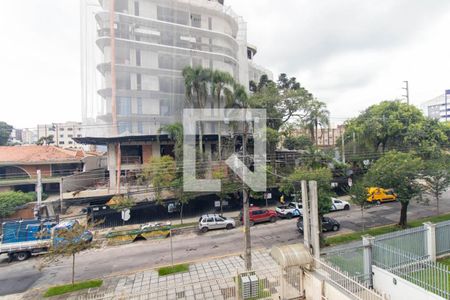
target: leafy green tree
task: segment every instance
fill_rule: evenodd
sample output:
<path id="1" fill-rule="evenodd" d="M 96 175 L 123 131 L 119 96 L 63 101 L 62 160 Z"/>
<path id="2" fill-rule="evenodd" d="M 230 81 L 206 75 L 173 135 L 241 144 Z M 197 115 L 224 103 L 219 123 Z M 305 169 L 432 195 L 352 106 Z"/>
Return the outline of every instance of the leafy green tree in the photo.
<path id="1" fill-rule="evenodd" d="M 389 151 L 378 160 L 377 160 L 369 170 L 367 174 L 368 183 L 372 186 L 376 186 L 386 188 L 393 188 L 401 204 L 401 209 L 399 225 L 403 227 L 407 227 L 407 211 L 410 200 L 418 195 L 421 190 L 418 180 L 423 167 L 423 162 L 421 158 L 409 153 L 405 153 L 394 151 Z"/>
<path id="2" fill-rule="evenodd" d="M 303 135 L 297 136 L 290 135 L 286 136 L 283 142 L 283 146 L 287 149 L 290 150 L 305 150 L 309 149 L 314 145 L 311 141 L 310 137 L 308 137 Z"/>
<path id="3" fill-rule="evenodd" d="M 31 202 L 36 201 L 36 194 L 33 192 L 28 193 L 24 193 L 21 191 L 9 191 L 7 192 L 0 192 L 0 218 L 4 218 L 9 216 L 15 212 L 17 208 L 27 203 Z"/>
<path id="4" fill-rule="evenodd" d="M 425 164 L 424 174 L 423 178 L 425 182 L 425 191 L 429 194 L 436 200 L 437 210 L 437 214 L 440 215 L 439 207 L 439 203 L 441 199 L 442 194 L 447 190 L 450 185 L 450 175 L 449 171 L 450 167 L 450 160 L 448 156 L 445 156 L 440 159 L 428 161 Z"/>
<path id="5" fill-rule="evenodd" d="M 174 160 L 171 156 L 163 156 L 161 157 L 153 157 L 144 167 L 141 176 L 143 179 L 151 184 L 154 190 L 157 202 L 161 203 L 163 199 L 162 198 L 162 192 L 165 188 L 167 190 L 172 188 L 174 184 L 174 180 L 176 179 L 176 164 Z"/>
<path id="6" fill-rule="evenodd" d="M 10 125 L 5 122 L 1 121 L 0 122 L 0 146 L 7 145 L 8 141 L 10 137 L 11 131 L 12 133 L 13 126 Z"/>
<path id="7" fill-rule="evenodd" d="M 295 191 L 294 182 L 299 182 L 303 180 L 310 181 L 317 181 L 318 191 L 318 201 L 319 215 L 321 216 L 329 212 L 332 205 L 331 198 L 334 194 L 331 189 L 332 174 L 329 168 L 321 168 L 313 169 L 305 167 L 298 168 L 291 174 L 285 179 L 281 181 L 280 191 L 286 194 L 290 194 L 297 193 L 300 191 Z"/>
<path id="8" fill-rule="evenodd" d="M 364 213 L 365 207 L 367 203 L 367 189 L 368 187 L 366 183 L 365 185 L 364 179 L 353 184 L 351 188 L 349 189 L 349 193 L 352 203 L 356 204 L 360 208 L 361 214 L 361 218 L 363 226 L 363 233 L 365 230 L 365 224 Z"/>
<path id="9" fill-rule="evenodd" d="M 160 134 L 164 132 L 168 134 L 169 138 L 174 142 L 174 153 L 177 164 L 181 165 L 183 157 L 183 148 L 184 132 L 183 125 L 180 123 L 173 123 L 175 124 L 170 124 L 162 126 L 159 131 L 159 135 Z"/>
<path id="10" fill-rule="evenodd" d="M 425 158 L 434 156 L 448 140 L 445 133 L 445 126 L 429 119 L 425 118 L 420 110 L 414 106 L 398 101 L 384 101 L 378 104 L 373 105 L 368 108 L 357 117 L 350 120 L 345 123 L 345 140 L 349 143 L 352 139 L 354 133 L 357 138 L 358 144 L 358 152 L 370 152 L 373 159 L 373 152 L 381 151 L 383 153 L 389 150 L 395 150 L 408 152 L 410 149 L 414 149 L 418 155 Z"/>
<path id="11" fill-rule="evenodd" d="M 38 269 L 41 270 L 46 267 L 52 266 L 57 262 L 64 258 L 68 257 L 72 257 L 72 271 L 71 282 L 73 286 L 75 282 L 75 273 L 76 255 L 83 251 L 94 248 L 98 248 L 99 244 L 91 239 L 87 239 L 86 231 L 92 231 L 100 222 L 88 225 L 83 225 L 77 222 L 70 228 L 60 229 L 54 233 L 54 241 L 51 245 L 47 253 L 43 255 L 38 265 Z M 40 236 L 48 236 L 47 230 L 40 233 Z"/>
<path id="12" fill-rule="evenodd" d="M 48 136 L 44 136 L 38 139 L 39 140 L 35 143 L 38 145 L 47 145 L 54 144 L 54 135 L 50 135 Z"/>
<path id="13" fill-rule="evenodd" d="M 277 83 L 267 79 L 267 76 L 262 76 L 258 85 L 254 92 L 249 99 L 249 106 L 252 108 L 257 108 L 266 109 L 267 115 L 267 126 L 277 131 L 285 124 L 293 119 L 299 118 L 303 118 L 305 114 L 305 109 L 309 101 L 313 99 L 312 94 L 308 92 L 305 88 L 301 87 L 294 77 L 288 79 L 286 74 L 280 74 L 280 76 Z"/>

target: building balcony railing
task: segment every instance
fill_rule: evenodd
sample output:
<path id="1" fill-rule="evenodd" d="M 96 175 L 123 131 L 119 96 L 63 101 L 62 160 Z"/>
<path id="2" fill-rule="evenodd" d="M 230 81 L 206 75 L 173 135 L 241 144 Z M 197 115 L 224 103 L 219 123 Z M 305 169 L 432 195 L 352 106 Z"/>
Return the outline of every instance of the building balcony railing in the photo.
<path id="1" fill-rule="evenodd" d="M 140 164 L 142 163 L 142 159 L 141 156 L 121 156 L 121 163 L 124 164 Z"/>

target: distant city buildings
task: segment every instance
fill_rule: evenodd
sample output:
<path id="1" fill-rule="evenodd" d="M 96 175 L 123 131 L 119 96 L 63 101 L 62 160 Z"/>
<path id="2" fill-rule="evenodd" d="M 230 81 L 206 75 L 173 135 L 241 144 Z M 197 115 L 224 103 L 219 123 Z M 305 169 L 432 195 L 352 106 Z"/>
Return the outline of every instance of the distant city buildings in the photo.
<path id="1" fill-rule="evenodd" d="M 343 135 L 345 130 L 345 126 L 343 125 L 337 125 L 337 127 L 333 128 L 319 128 L 317 131 L 317 137 L 315 137 L 313 142 L 317 145 L 316 146 L 327 148 L 328 147 L 332 147 L 336 146 L 336 143 L 339 138 Z M 301 136 L 301 135 L 310 137 L 311 135 L 309 131 L 305 129 L 300 129 L 295 132 L 296 135 Z"/>
<path id="2" fill-rule="evenodd" d="M 450 103 L 449 105 L 450 97 L 450 90 L 446 90 L 443 94 L 432 99 L 422 104 L 421 107 L 425 115 L 432 118 L 437 119 L 441 121 L 450 121 Z"/>
<path id="3" fill-rule="evenodd" d="M 37 126 L 36 142 L 37 141 L 42 138 L 53 136 L 53 143 L 49 143 L 49 144 L 57 146 L 64 148 L 80 148 L 81 146 L 74 141 L 73 138 L 79 138 L 83 136 L 82 123 L 80 122 L 67 122 L 63 123 L 42 124 Z"/>

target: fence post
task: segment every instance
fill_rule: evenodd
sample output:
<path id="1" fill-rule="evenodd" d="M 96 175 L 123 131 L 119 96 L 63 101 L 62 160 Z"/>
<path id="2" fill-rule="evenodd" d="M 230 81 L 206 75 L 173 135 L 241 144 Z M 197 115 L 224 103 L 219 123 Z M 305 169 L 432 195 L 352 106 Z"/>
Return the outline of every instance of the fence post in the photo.
<path id="1" fill-rule="evenodd" d="M 430 222 L 426 222 L 424 223 L 423 223 L 426 230 L 426 245 L 427 253 L 429 257 L 429 261 L 436 262 L 436 224 L 434 224 Z"/>
<path id="2" fill-rule="evenodd" d="M 370 288 L 373 288 L 373 273 L 372 269 L 373 259 L 373 246 L 375 238 L 369 235 L 366 235 L 362 237 L 363 247 L 363 258 L 364 272 L 365 276 L 369 276 L 366 279 L 368 280 L 368 284 Z"/>

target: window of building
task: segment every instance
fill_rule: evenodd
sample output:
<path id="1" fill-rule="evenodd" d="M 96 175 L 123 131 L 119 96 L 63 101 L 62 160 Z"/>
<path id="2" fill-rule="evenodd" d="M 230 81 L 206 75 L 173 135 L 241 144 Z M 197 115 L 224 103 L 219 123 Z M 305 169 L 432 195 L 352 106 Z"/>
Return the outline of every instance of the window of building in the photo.
<path id="1" fill-rule="evenodd" d="M 66 130 L 70 131 L 73 131 L 73 128 L 69 128 Z"/>
<path id="2" fill-rule="evenodd" d="M 142 110 L 142 98 L 138 98 L 136 99 L 137 103 L 137 114 L 141 114 L 143 113 Z"/>
<path id="3" fill-rule="evenodd" d="M 137 74 L 136 78 L 137 86 L 137 90 L 142 90 L 142 76 L 141 74 Z"/>
<path id="4" fill-rule="evenodd" d="M 167 7 L 158 6 L 157 11 L 157 19 L 163 21 L 180 24 L 185 25 L 189 25 L 189 13 L 185 11 L 177 10 Z"/>
<path id="5" fill-rule="evenodd" d="M 140 50 L 136 50 L 136 64 L 137 66 L 141 66 L 141 52 Z"/>
<path id="6" fill-rule="evenodd" d="M 117 110 L 118 114 L 123 116 L 127 116 L 131 115 L 131 98 L 127 97 L 118 97 L 117 100 L 118 104 L 118 108 Z"/>
<path id="7" fill-rule="evenodd" d="M 137 126 L 137 130 L 139 134 L 143 134 L 143 126 L 142 121 L 138 121 Z"/>
<path id="8" fill-rule="evenodd" d="M 166 116 L 170 115 L 170 104 L 169 100 L 160 100 L 160 115 L 162 116 Z"/>
<path id="9" fill-rule="evenodd" d="M 115 0 L 115 11 L 118 12 L 127 12 L 128 10 L 128 1 L 119 0 Z"/>
<path id="10" fill-rule="evenodd" d="M 208 29 L 211 30 L 212 30 L 212 19 L 210 16 L 208 19 Z"/>
<path id="11" fill-rule="evenodd" d="M 59 145 L 64 145 L 64 141 L 59 141 Z"/>
<path id="12" fill-rule="evenodd" d="M 158 57 L 158 64 L 159 68 L 164 69 L 173 69 L 173 55 L 167 54 L 159 54 Z"/>
<path id="13" fill-rule="evenodd" d="M 64 128 L 59 128 L 60 131 L 64 131 Z"/>
<path id="14" fill-rule="evenodd" d="M 139 3 L 140 2 L 136 1 L 134 3 L 134 12 L 135 16 L 139 16 Z"/>
<path id="15" fill-rule="evenodd" d="M 73 136 L 74 135 L 70 134 L 69 133 L 68 138 L 72 138 Z"/>
<path id="16" fill-rule="evenodd" d="M 127 133 L 131 132 L 131 124 L 128 122 L 118 122 L 119 135 L 120 134 Z"/>
<path id="17" fill-rule="evenodd" d="M 82 137 L 82 135 L 81 134 L 77 134 L 77 137 Z"/>
<path id="18" fill-rule="evenodd" d="M 119 89 L 131 90 L 131 85 L 130 74 L 126 73 L 119 73 L 117 74 L 116 83 L 116 88 Z"/>
<path id="19" fill-rule="evenodd" d="M 62 134 L 60 134 L 60 138 L 63 138 L 65 136 Z"/>
<path id="20" fill-rule="evenodd" d="M 194 27 L 201 28 L 201 15 L 195 14 L 191 14 L 191 26 Z"/>
<path id="21" fill-rule="evenodd" d="M 73 141 L 69 141 L 68 144 L 73 144 Z"/>

